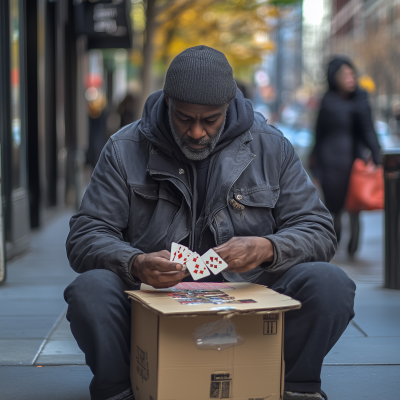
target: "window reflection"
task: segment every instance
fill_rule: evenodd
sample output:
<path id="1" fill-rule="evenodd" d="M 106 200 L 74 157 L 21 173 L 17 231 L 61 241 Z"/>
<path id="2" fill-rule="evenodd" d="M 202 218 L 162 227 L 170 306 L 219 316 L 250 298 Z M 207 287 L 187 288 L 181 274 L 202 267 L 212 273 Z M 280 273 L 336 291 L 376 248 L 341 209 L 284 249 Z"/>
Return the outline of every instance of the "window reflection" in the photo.
<path id="1" fill-rule="evenodd" d="M 20 46 L 19 23 L 19 9 L 18 0 L 10 0 L 10 65 L 11 75 L 10 79 L 11 85 L 11 121 L 13 144 L 12 158 L 13 170 L 13 178 L 12 183 L 14 189 L 21 186 L 21 109 L 20 86 L 20 59 L 19 54 Z"/>

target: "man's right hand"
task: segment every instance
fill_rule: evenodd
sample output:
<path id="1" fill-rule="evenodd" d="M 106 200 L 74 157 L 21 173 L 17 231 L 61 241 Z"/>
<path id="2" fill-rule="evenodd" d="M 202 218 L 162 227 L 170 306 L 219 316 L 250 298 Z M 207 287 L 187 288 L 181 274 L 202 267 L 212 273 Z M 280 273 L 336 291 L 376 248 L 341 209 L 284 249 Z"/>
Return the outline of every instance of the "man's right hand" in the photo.
<path id="1" fill-rule="evenodd" d="M 182 279 L 189 275 L 188 270 L 182 271 L 183 265 L 170 261 L 170 252 L 166 250 L 163 250 L 159 252 L 138 255 L 134 262 L 132 270 L 132 275 L 144 283 L 152 286 L 155 288 L 167 288 L 175 285 L 182 281 Z"/>

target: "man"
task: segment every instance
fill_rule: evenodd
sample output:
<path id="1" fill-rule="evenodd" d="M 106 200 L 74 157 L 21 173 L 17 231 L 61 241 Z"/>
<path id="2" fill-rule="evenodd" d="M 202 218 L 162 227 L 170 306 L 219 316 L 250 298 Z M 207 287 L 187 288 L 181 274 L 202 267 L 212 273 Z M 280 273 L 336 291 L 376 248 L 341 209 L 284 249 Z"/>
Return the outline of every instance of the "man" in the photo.
<path id="1" fill-rule="evenodd" d="M 340 337 L 354 315 L 353 308 L 355 285 L 340 269 L 328 263 L 336 250 L 336 239 L 330 214 L 321 202 L 292 146 L 279 131 L 268 125 L 261 115 L 253 111 L 251 104 L 237 89 L 230 66 L 223 53 L 205 46 L 197 46 L 184 51 L 173 60 L 167 72 L 164 90 L 152 94 L 147 100 L 141 120 L 129 125 L 110 138 L 103 151 L 83 200 L 80 211 L 71 220 L 67 246 L 68 258 L 73 269 L 82 274 L 65 291 L 71 329 L 94 375 L 90 388 L 92 400 L 133 399 L 129 379 L 130 343 L 130 303 L 123 290 L 137 288 L 141 281 L 157 288 L 168 287 L 191 279 L 181 265 L 169 261 L 171 242 L 179 242 L 201 254 L 212 247 L 229 265 L 221 274 L 209 276 L 208 281 L 245 281 L 267 285 L 302 302 L 302 309 L 288 312 L 285 317 L 285 400 L 321 399 L 327 397 L 321 390 L 320 373 L 324 357 Z"/>

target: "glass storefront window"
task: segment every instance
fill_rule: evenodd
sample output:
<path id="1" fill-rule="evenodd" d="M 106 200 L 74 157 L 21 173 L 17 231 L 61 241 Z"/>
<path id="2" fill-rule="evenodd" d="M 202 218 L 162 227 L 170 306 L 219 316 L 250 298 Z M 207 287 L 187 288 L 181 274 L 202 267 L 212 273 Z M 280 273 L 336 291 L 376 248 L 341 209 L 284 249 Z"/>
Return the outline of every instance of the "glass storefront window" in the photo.
<path id="1" fill-rule="evenodd" d="M 11 108 L 12 148 L 12 163 L 13 167 L 12 182 L 13 189 L 19 188 L 22 184 L 21 179 L 21 158 L 22 154 L 21 147 L 21 101 L 20 78 L 20 55 L 19 14 L 19 0 L 10 0 L 10 66 L 11 74 L 10 78 L 11 88 Z"/>

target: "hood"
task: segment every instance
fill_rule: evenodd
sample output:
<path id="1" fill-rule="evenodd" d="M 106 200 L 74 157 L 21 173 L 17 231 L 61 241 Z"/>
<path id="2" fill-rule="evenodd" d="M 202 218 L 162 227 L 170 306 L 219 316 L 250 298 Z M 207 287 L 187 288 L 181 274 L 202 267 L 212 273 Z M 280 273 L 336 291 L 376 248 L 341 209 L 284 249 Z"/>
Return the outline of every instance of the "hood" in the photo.
<path id="1" fill-rule="evenodd" d="M 341 66 L 345 64 L 347 65 L 355 71 L 356 71 L 355 67 L 354 66 L 348 58 L 344 56 L 337 56 L 333 58 L 332 58 L 328 64 L 327 79 L 330 91 L 337 91 L 336 81 L 335 76 L 338 71 L 341 67 Z"/>
<path id="2" fill-rule="evenodd" d="M 168 108 L 164 98 L 164 94 L 161 89 L 149 96 L 145 104 L 141 121 L 141 130 L 148 140 L 154 144 L 160 150 L 169 155 L 177 157 L 184 161 L 189 161 L 184 155 L 175 141 L 169 126 L 168 115 Z M 254 121 L 254 113 L 251 101 L 244 98 L 242 93 L 237 89 L 236 96 L 230 103 L 227 114 L 224 131 L 219 140 L 212 154 L 220 151 L 237 137 L 250 129 Z"/>

